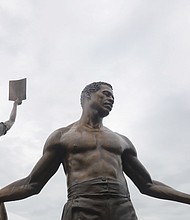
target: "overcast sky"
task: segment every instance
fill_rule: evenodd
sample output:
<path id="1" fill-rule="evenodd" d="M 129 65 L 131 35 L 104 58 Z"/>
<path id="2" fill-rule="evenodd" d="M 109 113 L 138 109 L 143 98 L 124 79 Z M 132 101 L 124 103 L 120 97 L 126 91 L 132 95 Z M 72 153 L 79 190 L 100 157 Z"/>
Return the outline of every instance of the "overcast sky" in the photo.
<path id="1" fill-rule="evenodd" d="M 0 185 L 4 186 L 13 181 L 27 176 L 41 155 L 44 143 L 51 132 L 60 127 L 65 126 L 75 121 L 80 117 L 81 111 L 79 100 L 81 91 L 85 85 L 94 81 L 105 81 L 113 84 L 115 99 L 115 105 L 112 112 L 104 121 L 104 125 L 117 132 L 127 136 L 137 148 L 138 156 L 150 173 L 152 178 L 163 182 L 179 190 L 190 193 L 190 149 L 189 145 L 190 117 L 190 11 L 190 0 L 161 0 L 157 1 L 145 0 L 121 0 L 117 1 L 111 0 L 75 0 L 71 1 L 59 0 L 0 0 L 0 122 L 8 119 L 13 103 L 8 100 L 8 80 L 27 78 L 27 99 L 19 108 L 16 122 L 8 134 L 0 138 Z M 6 205 L 10 220 L 60 220 L 63 206 L 67 200 L 66 189 L 66 180 L 61 166 L 59 171 L 48 183 L 39 195 L 20 201 L 6 203 Z M 132 198 L 139 220 L 190 220 L 190 210 L 188 205 L 155 199 L 142 195 L 127 177 Z"/>

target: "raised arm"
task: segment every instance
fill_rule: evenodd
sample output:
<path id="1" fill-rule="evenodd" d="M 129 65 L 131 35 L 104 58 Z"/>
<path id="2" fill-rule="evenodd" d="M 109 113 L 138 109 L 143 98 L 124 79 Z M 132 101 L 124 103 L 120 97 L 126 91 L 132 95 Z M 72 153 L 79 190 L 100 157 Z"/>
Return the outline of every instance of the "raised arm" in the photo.
<path id="1" fill-rule="evenodd" d="M 0 203 L 3 202 L 23 199 L 33 195 L 39 193 L 43 187 L 48 181 L 55 173 L 58 169 L 61 163 L 63 153 L 63 149 L 60 143 L 61 132 L 58 130 L 51 135 L 46 142 L 43 155 L 28 176 L 13 183 L 5 187 L 0 190 Z"/>
<path id="2" fill-rule="evenodd" d="M 190 195 L 176 190 L 158 181 L 153 180 L 148 172 L 138 159 L 136 151 L 134 147 L 131 142 L 127 139 L 126 138 L 127 143 L 127 147 L 122 156 L 123 169 L 125 173 L 134 183 L 140 191 L 142 193 L 152 197 L 180 202 L 183 203 L 190 204 Z"/>
<path id="3" fill-rule="evenodd" d="M 6 127 L 6 131 L 7 131 L 11 128 L 14 123 L 16 119 L 17 111 L 17 105 L 19 105 L 23 102 L 21 101 L 18 100 L 14 101 L 12 110 L 10 114 L 9 119 L 5 122 L 4 123 Z"/>

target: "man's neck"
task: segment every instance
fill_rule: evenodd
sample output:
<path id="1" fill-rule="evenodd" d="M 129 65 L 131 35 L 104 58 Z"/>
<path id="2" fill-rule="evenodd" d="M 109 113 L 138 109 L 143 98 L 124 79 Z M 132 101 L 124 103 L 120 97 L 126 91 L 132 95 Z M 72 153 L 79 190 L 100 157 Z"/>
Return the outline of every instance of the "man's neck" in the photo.
<path id="1" fill-rule="evenodd" d="M 102 120 L 103 122 L 103 118 L 99 117 L 98 114 L 93 113 L 91 112 L 90 114 L 83 111 L 81 118 L 80 117 L 79 123 L 85 125 L 87 127 L 95 129 L 100 129 L 103 125 Z"/>

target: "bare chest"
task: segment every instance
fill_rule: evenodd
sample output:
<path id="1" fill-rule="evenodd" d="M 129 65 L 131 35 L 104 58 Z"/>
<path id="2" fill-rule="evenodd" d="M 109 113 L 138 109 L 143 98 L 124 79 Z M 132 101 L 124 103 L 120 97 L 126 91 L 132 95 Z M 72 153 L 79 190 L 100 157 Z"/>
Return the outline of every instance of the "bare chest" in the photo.
<path id="1" fill-rule="evenodd" d="M 114 154 L 121 155 L 125 147 L 125 143 L 123 139 L 120 136 L 113 132 L 109 131 L 88 131 L 82 130 L 84 131 L 79 131 L 76 129 L 71 129 L 70 131 L 65 134 L 62 140 L 64 144 L 65 148 L 68 154 L 69 153 L 73 154 L 82 153 L 96 151 L 106 151 Z"/>

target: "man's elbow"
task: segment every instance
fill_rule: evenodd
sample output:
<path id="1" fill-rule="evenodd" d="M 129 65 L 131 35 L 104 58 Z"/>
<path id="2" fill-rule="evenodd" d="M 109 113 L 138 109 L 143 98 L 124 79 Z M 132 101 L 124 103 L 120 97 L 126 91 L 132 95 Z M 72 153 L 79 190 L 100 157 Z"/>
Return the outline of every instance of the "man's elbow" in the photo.
<path id="1" fill-rule="evenodd" d="M 29 193 L 30 195 L 29 196 L 35 195 L 40 193 L 42 189 L 41 185 L 37 183 L 31 183 L 29 186 Z"/>
<path id="2" fill-rule="evenodd" d="M 150 194 L 150 190 L 152 185 L 152 183 L 148 183 L 142 186 L 140 186 L 138 187 L 140 192 L 145 195 L 149 195 Z"/>
<path id="3" fill-rule="evenodd" d="M 10 131 L 10 129 L 13 125 L 15 121 L 9 121 L 11 120 L 4 122 L 4 123 L 6 127 L 7 132 L 9 129 Z"/>

